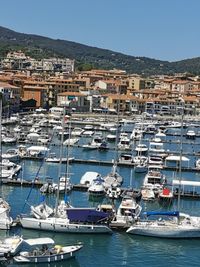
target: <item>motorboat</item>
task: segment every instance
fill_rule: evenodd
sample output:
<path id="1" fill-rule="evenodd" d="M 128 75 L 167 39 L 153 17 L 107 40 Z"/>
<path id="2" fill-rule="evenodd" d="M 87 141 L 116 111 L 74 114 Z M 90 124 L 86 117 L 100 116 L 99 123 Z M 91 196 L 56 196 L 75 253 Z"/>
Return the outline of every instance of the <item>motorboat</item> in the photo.
<path id="1" fill-rule="evenodd" d="M 196 138 L 196 134 L 194 130 L 188 130 L 186 133 L 186 138 L 189 139 L 195 139 Z"/>
<path id="2" fill-rule="evenodd" d="M 154 188 L 148 187 L 150 188 L 143 188 L 141 189 L 141 193 L 142 197 L 141 195 L 142 200 L 146 201 L 150 201 L 155 200 L 155 193 L 153 189 Z"/>
<path id="3" fill-rule="evenodd" d="M 1 156 L 3 160 L 4 159 L 7 159 L 11 161 L 18 161 L 20 159 L 19 150 L 17 149 L 8 149 L 4 154 L 3 152 Z"/>
<path id="4" fill-rule="evenodd" d="M 105 192 L 104 181 L 101 177 L 97 177 L 96 179 L 91 182 L 93 183 L 89 186 L 88 190 L 89 196 L 94 196 L 96 197 L 105 195 Z"/>
<path id="5" fill-rule="evenodd" d="M 0 198 L 0 229 L 5 230 L 9 230 L 13 222 L 13 220 L 10 216 L 9 214 L 10 212 L 10 207 L 9 205 L 4 199 Z"/>
<path id="6" fill-rule="evenodd" d="M 49 177 L 48 177 L 44 180 L 46 180 L 45 182 L 40 189 L 40 192 L 44 194 L 50 194 L 55 192 L 55 189 L 56 185 L 57 184 L 53 183 L 53 179 Z"/>
<path id="7" fill-rule="evenodd" d="M 109 134 L 106 136 L 106 140 L 109 142 L 114 142 L 116 139 L 116 134 Z"/>
<path id="8" fill-rule="evenodd" d="M 41 237 L 43 238 L 27 239 L 25 242 L 28 247 L 28 251 L 21 251 L 19 255 L 14 257 L 14 262 L 21 263 L 48 263 L 54 262 L 61 261 L 74 257 L 79 250 L 84 246 L 80 245 L 75 245 L 65 246 L 55 245 L 53 239 L 45 237 Z"/>
<path id="9" fill-rule="evenodd" d="M 136 163 L 135 162 L 134 171 L 137 173 L 143 173 L 147 172 L 148 168 L 147 162 L 145 158 L 145 160 L 141 159 L 143 158 L 141 157 L 140 161 Z"/>
<path id="10" fill-rule="evenodd" d="M 79 128 L 78 127 L 74 128 L 71 132 L 71 136 L 79 136 L 77 137 L 81 136 L 84 131 L 82 128 Z"/>
<path id="11" fill-rule="evenodd" d="M 66 139 L 63 143 L 63 145 L 72 146 L 78 143 L 79 142 L 79 138 L 68 138 L 70 139 Z"/>
<path id="12" fill-rule="evenodd" d="M 57 154 L 53 153 L 49 153 L 49 154 L 45 159 L 46 162 L 53 163 L 60 163 L 60 158 L 55 155 Z M 73 161 L 74 159 L 74 157 L 69 157 L 69 159 L 67 157 L 62 157 L 61 162 L 64 163 L 65 163 L 69 160 L 69 162 Z"/>
<path id="13" fill-rule="evenodd" d="M 120 150 L 130 150 L 131 148 L 131 143 L 130 138 L 129 138 L 125 136 L 121 137 L 123 138 L 120 138 L 118 145 L 117 143 L 117 148 Z"/>
<path id="14" fill-rule="evenodd" d="M 141 155 L 147 153 L 148 149 L 149 148 L 145 145 L 147 144 L 138 144 L 135 149 L 136 152 Z"/>
<path id="15" fill-rule="evenodd" d="M 3 159 L 0 164 L 1 168 L 1 175 L 0 173 L 1 179 L 11 179 L 16 178 L 17 175 L 20 171 L 22 167 L 21 166 L 21 165 L 15 163 L 10 161 L 11 160 L 5 159 Z"/>
<path id="16" fill-rule="evenodd" d="M 1 142 L 5 144 L 12 144 L 17 142 L 17 138 L 13 136 L 6 136 L 2 135 L 2 138 Z"/>
<path id="17" fill-rule="evenodd" d="M 153 165 L 163 167 L 163 158 L 160 156 L 155 156 L 157 155 L 152 156 L 150 155 L 148 159 L 148 164 L 149 166 Z"/>
<path id="18" fill-rule="evenodd" d="M 155 194 L 158 194 L 163 188 L 166 183 L 166 179 L 164 175 L 163 176 L 162 171 L 161 173 L 162 167 L 154 166 L 149 166 L 148 172 L 145 176 L 143 183 L 143 187 L 144 189 L 148 189 L 148 188 L 153 190 Z"/>
<path id="19" fill-rule="evenodd" d="M 93 137 L 91 142 L 89 142 L 88 144 L 81 146 L 85 149 L 99 149 L 103 147 L 103 144 L 105 144 L 105 140 L 99 135 L 97 135 Z"/>
<path id="20" fill-rule="evenodd" d="M 102 176 L 97 172 L 87 171 L 89 172 L 85 172 L 83 176 L 82 176 L 80 180 L 80 184 L 90 186 L 94 180 Z"/>
<path id="21" fill-rule="evenodd" d="M 84 133 L 83 131 L 82 136 L 93 136 L 94 135 L 94 131 L 90 130 L 84 130 Z"/>
<path id="22" fill-rule="evenodd" d="M 14 235 L 15 236 L 10 236 L 5 238 L 1 240 L 0 241 L 0 261 L 3 261 L 3 259 L 9 259 L 11 257 L 16 255 L 21 249 L 23 245 L 24 241 L 24 240 L 22 236 Z"/>
<path id="23" fill-rule="evenodd" d="M 154 139 L 154 141 L 149 143 L 149 155 L 162 155 L 166 154 L 163 143 L 159 140 L 161 139 Z"/>
<path id="24" fill-rule="evenodd" d="M 43 158 L 44 156 L 49 150 L 47 147 L 43 146 L 31 146 L 27 148 L 26 151 L 26 156 L 33 157 Z"/>
<path id="25" fill-rule="evenodd" d="M 59 188 L 59 192 L 62 193 L 70 192 L 73 188 L 73 186 L 71 182 L 71 179 L 65 175 L 63 176 L 61 176 L 59 180 L 59 186 L 58 183 L 55 187 L 54 185 L 54 188 L 56 192 Z"/>
<path id="26" fill-rule="evenodd" d="M 136 201 L 135 198 L 129 197 L 131 196 L 126 195 L 122 200 L 118 208 L 115 216 L 113 220 L 111 221 L 110 226 L 111 227 L 115 227 L 126 228 L 130 227 L 135 220 L 137 220 L 141 212 L 142 208 Z"/>
<path id="27" fill-rule="evenodd" d="M 132 164 L 133 162 L 133 155 L 130 153 L 121 153 L 119 157 L 118 162 L 122 164 Z"/>

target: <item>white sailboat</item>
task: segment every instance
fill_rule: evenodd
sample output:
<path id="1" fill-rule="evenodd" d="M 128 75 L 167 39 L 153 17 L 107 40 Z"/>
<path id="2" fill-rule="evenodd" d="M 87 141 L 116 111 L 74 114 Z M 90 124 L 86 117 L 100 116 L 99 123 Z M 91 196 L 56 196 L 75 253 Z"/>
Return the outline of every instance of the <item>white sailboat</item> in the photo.
<path id="1" fill-rule="evenodd" d="M 61 205 L 59 205 L 59 198 L 60 192 L 59 188 L 60 186 L 58 183 L 58 188 L 57 193 L 55 209 L 52 211 L 45 203 L 45 207 L 38 207 L 37 210 L 33 207 L 31 208 L 32 212 L 31 216 L 21 215 L 20 220 L 22 227 L 27 228 L 41 230 L 45 230 L 57 232 L 74 233 L 112 233 L 112 231 L 107 224 L 101 223 L 93 224 L 95 223 L 77 222 L 71 222 L 67 215 L 66 208 L 69 207 L 66 203 L 62 204 L 62 211 L 61 209 Z M 60 154 L 60 160 L 62 157 L 62 149 Z M 67 170 L 67 178 L 69 174 Z M 60 169 L 59 172 L 60 174 Z"/>
<path id="2" fill-rule="evenodd" d="M 13 222 L 13 220 L 10 216 L 10 207 L 8 203 L 2 198 L 0 198 L 0 229 L 5 230 L 11 229 L 10 228 Z M 2 94 L 0 94 L 0 146 L 1 146 L 2 141 L 1 137 L 2 121 Z M 0 172 L 0 176 L 1 180 L 3 177 L 2 162 L 2 158 L 1 156 Z M 1 151 L 0 152 L 2 155 L 2 148 L 0 147 Z"/>
<path id="3" fill-rule="evenodd" d="M 180 188 L 179 186 L 178 205 L 178 211 L 166 212 L 146 212 L 145 214 L 147 218 L 152 215 L 155 216 L 160 216 L 160 218 L 156 220 L 146 220 L 138 221 L 131 226 L 127 231 L 127 233 L 138 235 L 146 236 L 150 236 L 164 238 L 200 238 L 200 217 L 196 217 L 185 214 L 179 212 L 180 202 Z M 182 150 L 183 125 L 183 115 L 182 113 L 181 130 L 181 141 L 180 156 L 179 175 L 179 179 L 180 183 L 181 175 Z"/>

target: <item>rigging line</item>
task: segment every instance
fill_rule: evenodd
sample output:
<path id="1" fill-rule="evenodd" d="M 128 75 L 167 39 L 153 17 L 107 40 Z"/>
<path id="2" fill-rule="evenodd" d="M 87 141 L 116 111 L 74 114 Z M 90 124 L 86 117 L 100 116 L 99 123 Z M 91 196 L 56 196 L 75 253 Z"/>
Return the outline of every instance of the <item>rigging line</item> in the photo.
<path id="1" fill-rule="evenodd" d="M 46 150 L 44 154 L 43 160 L 41 162 L 36 174 L 34 179 L 32 180 L 32 184 L 30 190 L 26 199 L 23 206 L 21 213 L 23 213 L 24 210 L 26 205 L 28 202 L 28 200 L 34 187 L 36 179 L 38 176 L 43 165 L 45 161 L 45 158 L 47 154 L 48 150 Z M 50 141 L 47 147 L 48 149 L 50 145 L 52 140 L 53 140 L 54 132 L 55 131 L 53 131 Z"/>

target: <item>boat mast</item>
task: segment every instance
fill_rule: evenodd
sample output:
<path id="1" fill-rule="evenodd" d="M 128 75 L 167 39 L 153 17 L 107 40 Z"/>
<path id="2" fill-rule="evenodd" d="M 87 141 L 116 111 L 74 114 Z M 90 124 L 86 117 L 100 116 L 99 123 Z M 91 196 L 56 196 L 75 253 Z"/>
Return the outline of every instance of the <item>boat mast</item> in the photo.
<path id="1" fill-rule="evenodd" d="M 120 98 L 119 100 L 120 94 L 119 90 L 118 89 L 118 93 L 117 108 L 117 128 L 116 132 L 115 147 L 115 157 L 113 166 L 114 168 L 114 172 L 116 172 L 117 165 L 118 159 L 118 149 L 119 133 L 119 104 Z"/>
<path id="2" fill-rule="evenodd" d="M 68 179 L 70 175 L 69 170 L 69 157 L 70 147 L 71 131 L 71 118 L 72 117 L 68 116 L 68 124 L 69 128 L 68 126 L 69 133 L 68 137 L 67 150 L 67 156 L 66 154 L 67 158 L 66 169 L 65 186 L 65 190 L 64 199 L 66 203 L 67 193 L 67 179 Z"/>
<path id="3" fill-rule="evenodd" d="M 58 187 L 56 196 L 55 213 L 57 216 L 58 209 L 59 199 L 60 183 L 61 172 L 62 164 L 63 150 L 64 134 L 65 117 L 66 110 L 64 105 L 63 109 L 62 126 L 61 145 L 60 143 L 60 158 L 59 162 L 58 175 Z"/>
<path id="4" fill-rule="evenodd" d="M 185 103 L 183 99 L 181 99 L 182 107 L 181 122 L 181 126 L 180 143 L 180 155 L 179 168 L 178 173 L 179 171 L 179 180 L 178 197 L 178 202 L 177 206 L 179 212 L 180 209 L 180 202 L 181 192 L 181 188 L 182 172 L 182 162 L 183 146 L 183 121 L 184 117 Z"/>
<path id="5" fill-rule="evenodd" d="M 2 101 L 3 95 L 1 91 L 0 94 L 0 166 L 1 164 L 0 171 L 0 183 L 2 183 Z"/>

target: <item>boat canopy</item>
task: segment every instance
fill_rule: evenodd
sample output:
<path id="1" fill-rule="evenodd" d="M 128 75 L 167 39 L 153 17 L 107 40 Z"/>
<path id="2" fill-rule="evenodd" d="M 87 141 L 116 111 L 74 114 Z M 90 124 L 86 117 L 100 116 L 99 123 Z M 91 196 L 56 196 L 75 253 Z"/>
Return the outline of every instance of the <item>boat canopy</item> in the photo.
<path id="1" fill-rule="evenodd" d="M 164 160 L 169 161 L 180 161 L 180 156 L 176 155 L 172 155 L 165 158 L 167 159 Z M 183 156 L 181 157 L 181 161 L 189 161 L 189 159 L 187 157 Z"/>
<path id="2" fill-rule="evenodd" d="M 32 147 L 28 147 L 27 150 L 28 151 L 38 151 L 39 152 L 48 151 L 50 150 L 46 147 L 42 146 L 30 146 Z"/>
<path id="3" fill-rule="evenodd" d="M 144 212 L 143 214 L 148 217 L 148 216 L 157 215 L 174 216 L 179 217 L 179 212 L 177 211 L 151 211 L 147 212 Z"/>
<path id="4" fill-rule="evenodd" d="M 174 185 L 181 185 L 185 186 L 186 185 L 191 186 L 195 186 L 200 187 L 200 182 L 196 181 L 189 181 L 183 180 L 181 181 L 177 180 L 173 180 L 172 183 Z"/>
<path id="5" fill-rule="evenodd" d="M 48 237 L 44 238 L 40 238 L 28 239 L 24 241 L 30 246 L 41 245 L 47 245 L 54 244 L 54 240 L 50 238 L 46 238 Z"/>

